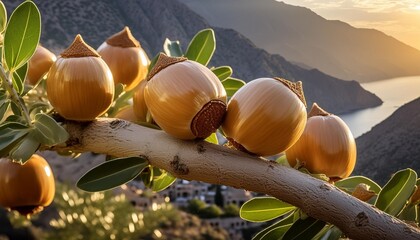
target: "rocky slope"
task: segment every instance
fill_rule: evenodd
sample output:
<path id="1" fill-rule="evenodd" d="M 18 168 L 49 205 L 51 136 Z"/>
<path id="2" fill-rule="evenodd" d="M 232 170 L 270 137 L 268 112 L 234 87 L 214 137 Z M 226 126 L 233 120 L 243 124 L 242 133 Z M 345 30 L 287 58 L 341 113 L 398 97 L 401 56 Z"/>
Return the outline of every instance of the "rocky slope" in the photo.
<path id="1" fill-rule="evenodd" d="M 356 139 L 358 152 L 356 168 L 354 174 L 360 174 L 371 178 L 381 184 L 385 184 L 389 180 L 390 176 L 398 170 L 407 168 L 411 168 L 420 174 L 420 97 L 400 107 L 388 118 L 379 124 L 372 128 L 372 130 Z"/>
<path id="2" fill-rule="evenodd" d="M 183 4 L 173 0 L 135 0 L 115 1 L 110 0 L 98 1 L 80 0 L 68 1 L 37 0 L 36 2 L 42 14 L 43 30 L 41 41 L 44 45 L 58 54 L 71 43 L 75 35 L 80 33 L 88 44 L 96 48 L 109 36 L 121 30 L 125 25 L 129 26 L 150 57 L 161 51 L 165 38 L 181 41 L 185 50 L 190 39 L 201 29 L 211 27 L 206 21 Z M 315 101 L 329 111 L 337 114 L 379 105 L 381 101 L 378 97 L 366 91 L 355 81 L 343 81 L 325 74 L 317 70 L 307 70 L 289 62 L 279 55 L 273 55 L 257 47 L 249 40 L 234 30 L 219 28 L 215 28 L 217 44 L 217 49 L 210 66 L 229 65 L 233 67 L 235 76 L 248 81 L 260 77 L 271 77 L 278 76 L 293 80 L 299 80 L 303 82 L 308 105 Z M 12 0 L 5 2 L 10 12 L 20 1 Z"/>
<path id="3" fill-rule="evenodd" d="M 394 38 L 374 29 L 355 28 L 344 22 L 325 19 L 307 8 L 295 6 L 273 0 L 215 0 L 211 1 L 203 0 L 179 0 L 207 19 L 211 24 L 221 27 L 233 28 L 252 40 L 257 46 L 263 48 L 272 53 L 280 54 L 290 61 L 302 63 L 336 77 L 343 79 L 352 79 L 363 82 L 412 75 L 420 75 L 420 51 L 401 42 Z"/>

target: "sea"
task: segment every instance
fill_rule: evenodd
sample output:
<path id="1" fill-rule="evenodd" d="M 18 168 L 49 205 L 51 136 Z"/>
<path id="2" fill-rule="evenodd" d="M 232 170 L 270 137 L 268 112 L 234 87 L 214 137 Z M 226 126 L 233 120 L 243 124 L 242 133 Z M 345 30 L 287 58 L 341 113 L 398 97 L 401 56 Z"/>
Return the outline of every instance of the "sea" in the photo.
<path id="1" fill-rule="evenodd" d="M 383 103 L 382 105 L 372 108 L 365 109 L 341 115 L 339 115 L 349 127 L 355 138 L 371 130 L 371 128 L 384 120 L 392 114 L 396 110 L 403 105 L 419 97 L 420 97 L 420 76 L 412 76 L 408 77 L 401 77 L 370 82 L 361 84 L 363 88 L 375 94 L 382 99 Z"/>

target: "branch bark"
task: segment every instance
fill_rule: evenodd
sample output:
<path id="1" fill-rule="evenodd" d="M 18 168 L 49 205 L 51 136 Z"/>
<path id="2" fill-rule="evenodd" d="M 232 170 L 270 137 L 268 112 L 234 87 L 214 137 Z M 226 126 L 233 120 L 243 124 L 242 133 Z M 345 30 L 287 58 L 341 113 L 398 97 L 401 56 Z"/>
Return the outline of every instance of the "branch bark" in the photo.
<path id="1" fill-rule="evenodd" d="M 56 147 L 52 150 L 64 149 L 83 152 L 89 151 L 121 157 L 136 156 L 146 157 L 152 165 L 164 169 L 180 179 L 195 180 L 216 184 L 221 184 L 270 195 L 301 208 L 304 212 L 313 217 L 333 224 L 340 228 L 348 237 L 355 239 L 420 239 L 420 230 L 409 225 L 349 195 L 332 185 L 290 168 L 221 146 L 201 141 L 184 141 L 173 138 L 161 131 L 144 127 L 120 119 L 100 119 L 94 122 L 86 123 L 66 122 L 65 126 L 71 137 L 67 142 L 66 146 Z"/>

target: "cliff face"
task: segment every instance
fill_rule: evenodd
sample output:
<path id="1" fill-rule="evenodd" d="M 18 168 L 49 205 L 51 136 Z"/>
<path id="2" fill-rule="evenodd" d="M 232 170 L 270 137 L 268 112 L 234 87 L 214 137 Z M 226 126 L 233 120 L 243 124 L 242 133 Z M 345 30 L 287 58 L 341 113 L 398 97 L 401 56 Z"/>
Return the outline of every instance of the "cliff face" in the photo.
<path id="1" fill-rule="evenodd" d="M 259 47 L 263 48 L 272 53 L 279 53 L 290 61 L 302 63 L 307 66 L 315 68 L 333 76 L 343 79 L 352 79 L 363 82 L 413 75 L 420 75 L 420 51 L 401 42 L 394 38 L 374 29 L 355 28 L 344 22 L 326 19 L 307 8 L 295 6 L 272 0 L 179 0 L 181 2 L 186 4 L 209 21 L 209 23 L 216 26 L 235 29 L 249 38 Z"/>
<path id="2" fill-rule="evenodd" d="M 36 3 L 41 11 L 43 27 L 41 43 L 48 48 L 58 54 L 71 43 L 76 34 L 80 33 L 88 44 L 96 48 L 107 38 L 120 30 L 125 26 L 129 26 L 137 39 L 141 42 L 142 46 L 151 57 L 162 50 L 162 45 L 166 37 L 172 40 L 179 40 L 185 50 L 189 41 L 198 31 L 211 26 L 202 18 L 183 4 L 173 0 L 132 0 L 118 1 L 106 0 L 100 1 L 78 0 L 68 1 L 37 0 Z M 234 30 L 219 28 L 214 28 L 216 33 L 217 49 L 210 66 L 229 65 L 234 69 L 234 76 L 247 81 L 261 77 L 282 77 L 295 81 L 299 80 L 303 82 L 305 93 L 309 107 L 313 102 L 318 102 L 322 107 L 331 112 L 337 114 L 380 105 L 381 101 L 377 96 L 364 90 L 358 83 L 353 81 L 347 82 L 327 75 L 317 70 L 307 70 L 289 62 L 279 55 L 273 55 L 257 47 L 249 40 Z M 12 0 L 5 2 L 9 13 L 22 1 Z"/>
<path id="3" fill-rule="evenodd" d="M 372 128 L 372 130 L 356 139 L 358 152 L 356 168 L 354 174 L 360 174 L 371 178 L 381 184 L 385 184 L 392 174 L 401 169 L 411 168 L 420 174 L 420 97 L 404 105 L 397 110 L 388 118 L 379 124 Z"/>

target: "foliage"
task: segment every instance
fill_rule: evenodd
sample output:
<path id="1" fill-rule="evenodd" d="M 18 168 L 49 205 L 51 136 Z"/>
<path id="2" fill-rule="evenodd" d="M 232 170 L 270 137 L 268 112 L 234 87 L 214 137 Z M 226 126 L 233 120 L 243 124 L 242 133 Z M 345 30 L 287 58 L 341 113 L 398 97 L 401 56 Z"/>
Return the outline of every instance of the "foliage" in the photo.
<path id="1" fill-rule="evenodd" d="M 310 239 L 316 236 L 316 239 L 340 239 L 343 233 L 335 226 L 307 216 L 301 213 L 299 209 L 288 204 L 271 197 L 261 197 L 252 199 L 244 204 L 241 208 L 240 215 L 244 219 L 250 221 L 267 221 L 277 218 L 281 219 L 255 235 L 253 239 Z M 416 172 L 410 169 L 405 169 L 394 174 L 387 184 L 382 188 L 375 182 L 363 176 L 355 176 L 335 182 L 335 185 L 341 189 L 351 194 L 359 184 L 365 184 L 378 196 L 374 196 L 376 200 L 373 204 L 378 208 L 386 212 L 403 220 L 410 221 L 417 225 L 419 224 L 418 211 L 418 202 L 411 201 L 411 197 L 417 188 L 416 186 L 419 181 Z"/>
<path id="2" fill-rule="evenodd" d="M 0 67 L 1 90 L 0 99 L 1 118 L 0 127 L 0 136 L 2 136 L 2 145 L 0 148 L 0 156 L 3 157 L 9 156 L 15 160 L 24 163 L 42 144 L 49 146 L 62 143 L 67 140 L 68 136 L 67 132 L 55 121 L 45 114 L 34 109 L 30 112 L 25 104 L 34 101 L 29 99 L 28 91 L 32 87 L 26 86 L 24 81 L 27 71 L 27 62 L 33 54 L 39 42 L 41 27 L 40 13 L 35 4 L 31 1 L 25 1 L 17 7 L 12 14 L 4 32 L 4 40 L 1 47 L 3 51 Z M 0 6 L 0 23 L 4 26 L 7 16 L 3 3 Z"/>
<path id="3" fill-rule="evenodd" d="M 202 218 L 206 219 L 211 218 L 215 218 L 219 217 L 223 215 L 223 211 L 221 208 L 214 204 L 207 206 L 206 207 L 199 210 L 198 215 L 199 216 Z"/>
<path id="4" fill-rule="evenodd" d="M 15 227 L 27 227 L 34 228 L 31 222 L 37 222 L 38 226 L 40 221 L 47 221 L 50 229 L 38 233 L 39 239 L 67 239 L 71 240 L 82 239 L 121 239 L 153 239 L 158 238 L 155 234 L 161 234 L 163 238 L 170 239 L 201 239 L 206 236 L 210 239 L 222 239 L 226 238 L 226 234 L 222 231 L 217 231 L 202 223 L 198 218 L 187 215 L 168 204 L 161 204 L 156 210 L 150 209 L 141 210 L 135 207 L 126 199 L 124 194 L 115 195 L 112 191 L 91 193 L 80 191 L 65 184 L 59 184 L 53 206 L 50 207 L 50 212 L 56 212 L 56 214 L 45 214 L 38 216 L 29 220 L 17 214 L 10 213 L 10 219 Z M 189 229 L 188 233 L 181 229 Z"/>
<path id="5" fill-rule="evenodd" d="M 222 217 L 237 217 L 239 216 L 240 208 L 235 204 L 230 204 L 226 206 L 223 209 L 224 213 Z"/>
<path id="6" fill-rule="evenodd" d="M 189 201 L 186 210 L 190 213 L 195 214 L 197 215 L 200 211 L 206 207 L 206 203 L 203 201 L 199 199 L 194 198 Z"/>

